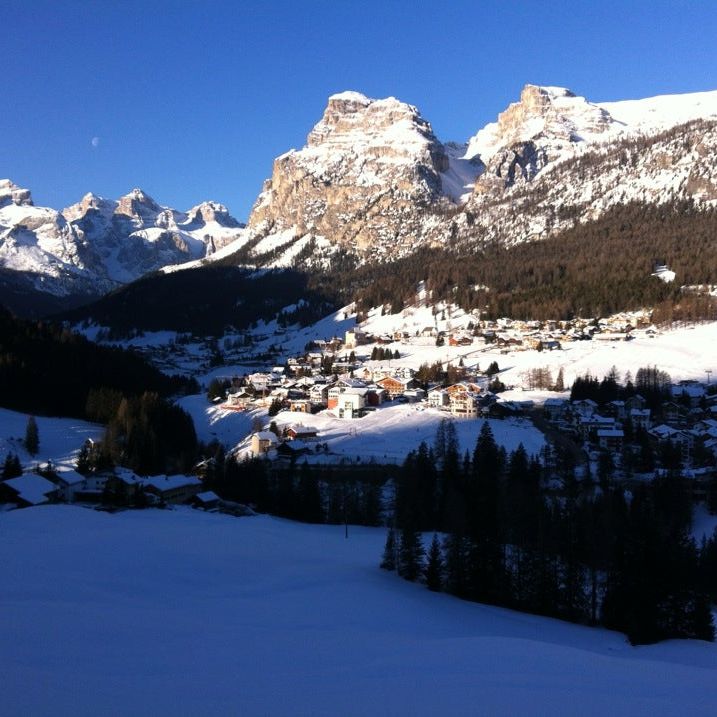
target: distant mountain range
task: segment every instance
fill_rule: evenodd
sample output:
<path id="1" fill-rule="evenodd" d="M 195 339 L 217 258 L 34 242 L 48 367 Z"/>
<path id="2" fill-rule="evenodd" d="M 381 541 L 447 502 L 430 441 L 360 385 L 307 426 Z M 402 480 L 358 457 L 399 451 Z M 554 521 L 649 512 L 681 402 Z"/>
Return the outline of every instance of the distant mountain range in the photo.
<path id="1" fill-rule="evenodd" d="M 331 95 L 322 117 L 309 134 L 306 147 L 279 155 L 244 228 L 222 205 L 207 201 L 183 213 L 159 205 L 138 188 L 114 202 L 88 193 L 79 203 L 60 211 L 33 206 L 30 192 L 4 179 L 0 186 L 0 299 L 16 308 L 40 294 L 61 305 L 87 301 L 157 270 L 172 271 L 220 261 L 225 265 L 321 271 L 347 256 L 357 264 L 370 264 L 408 256 L 423 246 L 468 252 L 489 244 L 511 245 L 543 239 L 602 217 L 612 208 L 630 203 L 652 205 L 679 202 L 706 209 L 717 204 L 717 91 L 596 104 L 563 88 L 525 85 L 518 100 L 463 144 L 440 142 L 417 108 L 392 98 L 374 100 L 354 91 Z"/>

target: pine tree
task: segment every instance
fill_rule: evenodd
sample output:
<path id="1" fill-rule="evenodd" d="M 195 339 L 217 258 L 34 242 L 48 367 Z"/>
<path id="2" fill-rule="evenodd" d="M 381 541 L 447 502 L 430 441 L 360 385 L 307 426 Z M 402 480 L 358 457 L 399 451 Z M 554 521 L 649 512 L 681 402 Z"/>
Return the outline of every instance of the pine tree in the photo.
<path id="1" fill-rule="evenodd" d="M 444 567 L 440 543 L 435 533 L 429 551 L 427 564 L 425 568 L 425 578 L 428 589 L 432 591 L 441 591 L 443 584 L 443 573 Z"/>
<path id="2" fill-rule="evenodd" d="M 400 576 L 409 581 L 416 581 L 422 573 L 424 553 L 425 554 L 420 535 L 417 531 L 409 527 L 405 527 L 401 532 L 401 538 L 398 559 L 398 571 Z"/>
<path id="3" fill-rule="evenodd" d="M 396 539 L 394 530 L 391 526 L 388 531 L 385 544 L 382 560 L 380 564 L 380 568 L 391 571 L 396 570 Z"/>
<path id="4" fill-rule="evenodd" d="M 76 471 L 82 475 L 87 475 L 90 471 L 91 467 L 90 458 L 90 449 L 91 445 L 88 439 L 83 444 L 78 455 L 76 466 Z"/>
<path id="5" fill-rule="evenodd" d="M 553 389 L 554 391 L 558 392 L 562 392 L 565 390 L 564 379 L 564 372 L 562 366 L 559 370 Z"/>
<path id="6" fill-rule="evenodd" d="M 5 460 L 2 473 L 2 480 L 10 479 L 21 476 L 23 472 L 18 456 L 12 453 L 8 453 Z"/>
<path id="7" fill-rule="evenodd" d="M 39 450 L 39 431 L 34 417 L 30 416 L 27 422 L 25 436 L 25 448 L 33 456 L 37 454 Z"/>

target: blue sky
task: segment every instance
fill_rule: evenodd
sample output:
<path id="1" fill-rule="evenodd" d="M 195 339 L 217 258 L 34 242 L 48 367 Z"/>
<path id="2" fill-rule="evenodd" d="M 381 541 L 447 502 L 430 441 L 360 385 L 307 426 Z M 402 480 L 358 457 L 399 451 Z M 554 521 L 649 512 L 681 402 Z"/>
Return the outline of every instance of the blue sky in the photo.
<path id="1" fill-rule="evenodd" d="M 321 115 L 329 94 L 351 88 L 377 98 L 392 95 L 418 106 L 441 140 L 466 140 L 517 97 L 524 83 L 562 85 L 597 102 L 717 88 L 717 11 L 713 2 L 495 2 L 475 0 L 468 2 L 297 0 L 293 2 L 73 1 L 25 2 L 4 3 L 0 20 L 3 109 L 0 113 L 0 175 L 32 190 L 36 204 L 60 207 L 73 203 L 89 190 L 113 199 L 139 185 L 163 204 L 185 209 L 206 198 L 221 201 L 240 219 L 246 218 L 276 155 L 303 144 L 308 132 Z"/>

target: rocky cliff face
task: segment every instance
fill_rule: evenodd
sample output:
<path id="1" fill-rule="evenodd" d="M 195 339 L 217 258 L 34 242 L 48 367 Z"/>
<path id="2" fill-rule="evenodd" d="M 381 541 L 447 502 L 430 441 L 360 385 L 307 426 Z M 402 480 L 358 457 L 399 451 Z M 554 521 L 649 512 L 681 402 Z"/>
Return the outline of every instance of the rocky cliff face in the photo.
<path id="1" fill-rule="evenodd" d="M 0 180 L 0 266 L 5 269 L 32 275 L 36 289 L 61 296 L 77 293 L 100 294 L 163 267 L 205 257 L 241 235 L 242 227 L 219 203 L 205 202 L 184 213 L 161 206 L 140 189 L 135 189 L 117 201 L 107 200 L 90 193 L 79 202 L 61 211 L 34 206 L 29 190 L 18 187 L 9 180 Z"/>
<path id="2" fill-rule="evenodd" d="M 712 168 L 717 150 L 714 139 L 717 116 L 717 92 L 603 104 L 593 103 L 564 88 L 525 85 L 518 100 L 463 145 L 440 143 L 416 108 L 393 99 L 373 100 L 352 91 L 331 97 L 321 120 L 309 134 L 305 148 L 279 156 L 249 219 L 249 234 L 255 243 L 254 258 L 263 265 L 289 265 L 299 255 L 304 263 L 320 259 L 340 247 L 357 255 L 360 261 L 378 261 L 408 253 L 421 244 L 464 246 L 495 240 L 512 243 L 543 238 L 581 221 L 591 221 L 616 203 L 632 201 L 655 203 L 688 198 L 707 208 L 717 202 Z M 307 240 L 312 242 L 313 253 L 306 257 Z"/>
<path id="3" fill-rule="evenodd" d="M 451 203 L 442 190 L 442 174 L 450 168 L 448 155 L 416 108 L 393 98 L 374 100 L 353 92 L 345 92 L 331 97 L 322 118 L 309 134 L 305 148 L 288 152 L 275 160 L 271 179 L 267 181 L 252 211 L 248 225 L 250 232 L 259 237 L 290 231 L 297 239 L 308 234 L 325 238 L 333 244 L 360 254 L 371 252 L 388 253 L 412 246 L 416 236 L 422 234 L 426 211 Z"/>

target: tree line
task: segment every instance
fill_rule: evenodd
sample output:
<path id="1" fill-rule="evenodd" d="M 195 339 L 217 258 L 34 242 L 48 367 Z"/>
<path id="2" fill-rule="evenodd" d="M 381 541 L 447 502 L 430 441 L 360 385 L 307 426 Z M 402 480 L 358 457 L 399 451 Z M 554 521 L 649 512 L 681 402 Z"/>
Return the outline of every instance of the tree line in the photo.
<path id="1" fill-rule="evenodd" d="M 626 495 L 621 486 L 607 485 L 600 489 L 578 472 L 572 452 L 558 448 L 547 448 L 541 460 L 528 456 L 522 445 L 509 454 L 497 445 L 487 421 L 483 426 L 472 454 L 460 455 L 453 425 L 446 421 L 440 428 L 433 448 L 423 444 L 408 457 L 398 478 L 394 520 L 387 536 L 382 565 L 409 580 L 423 580 L 432 590 L 443 590 L 462 598 L 624 631 L 634 645 L 672 638 L 715 639 L 710 603 L 717 600 L 717 534 L 698 548 L 691 536 L 691 497 L 680 476 L 672 472 Z M 437 531 L 427 556 L 421 538 L 426 531 Z"/>

